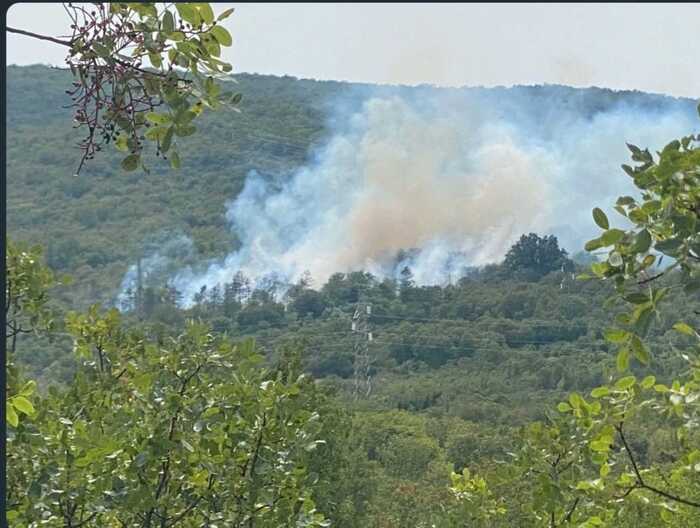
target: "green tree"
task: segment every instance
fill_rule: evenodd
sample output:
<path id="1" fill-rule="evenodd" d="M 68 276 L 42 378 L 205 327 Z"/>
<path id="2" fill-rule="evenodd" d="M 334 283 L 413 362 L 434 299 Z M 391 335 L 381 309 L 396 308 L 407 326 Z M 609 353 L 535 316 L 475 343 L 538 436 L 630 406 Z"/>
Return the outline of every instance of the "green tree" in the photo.
<path id="1" fill-rule="evenodd" d="M 229 526 L 324 526 L 324 517 L 314 509 L 306 466 L 311 452 L 318 443 L 319 419 L 298 370 L 264 369 L 251 341 L 236 344 L 211 334 L 205 325 L 190 323 L 179 336 L 155 342 L 139 331 L 122 328 L 116 309 L 101 314 L 95 306 L 85 314 L 70 313 L 65 324 L 75 341 L 75 350 L 82 363 L 69 390 L 52 392 L 40 402 L 36 415 L 12 429 L 8 441 L 8 518 L 14 525 L 89 526 L 196 526 L 220 523 Z"/>
<path id="2" fill-rule="evenodd" d="M 585 246 L 588 251 L 610 248 L 606 260 L 591 264 L 593 275 L 613 283 L 617 295 L 607 302 L 605 307 L 621 306 L 627 309 L 613 318 L 617 325 L 603 332 L 606 340 L 618 348 L 616 360 L 618 375 L 609 377 L 609 383 L 593 389 L 588 397 L 575 392 L 557 406 L 559 414 L 546 425 L 536 423 L 526 429 L 512 463 L 494 474 L 489 486 L 466 475 L 461 483 L 453 474 L 454 481 L 472 492 L 457 503 L 478 521 L 494 508 L 490 493 L 504 500 L 507 514 L 520 526 L 551 526 L 609 527 L 636 526 L 642 519 L 648 524 L 678 527 L 695 526 L 700 514 L 700 433 L 696 430 L 700 417 L 700 334 L 697 328 L 697 292 L 700 286 L 700 136 L 689 136 L 671 142 L 654 157 L 650 152 L 629 144 L 636 167 L 622 166 L 640 191 L 640 197 L 622 196 L 614 208 L 629 220 L 629 229 L 612 228 L 606 214 L 599 208 L 593 209 L 593 219 L 604 232 Z M 651 351 L 648 336 L 654 321 L 663 322 L 665 304 L 684 295 L 692 296 L 690 305 L 676 302 L 676 307 L 689 306 L 687 312 L 675 311 L 672 328 L 679 335 L 685 367 L 664 383 L 648 370 L 652 357 L 663 358 L 665 350 Z M 659 431 L 669 431 L 674 441 L 665 451 L 665 460 L 649 461 L 644 437 L 654 439 Z M 646 372 L 643 378 L 631 370 L 630 361 L 633 357 Z M 671 263 L 662 268 L 659 261 L 670 257 Z M 512 250 L 506 260 L 518 262 Z M 473 504 L 485 504 L 477 507 L 475 518 Z"/>
<path id="3" fill-rule="evenodd" d="M 617 367 L 622 377 L 593 391 L 591 404 L 582 399 L 565 411 L 571 412 L 590 437 L 589 446 L 601 471 L 601 477 L 607 477 L 611 466 L 618 469 L 598 485 L 621 489 L 628 501 L 646 501 L 659 511 L 661 521 L 675 526 L 700 516 L 700 436 L 695 425 L 700 417 L 700 335 L 691 321 L 697 313 L 697 293 L 700 288 L 700 159 L 699 136 L 691 136 L 669 142 L 655 157 L 648 151 L 628 144 L 636 167 L 622 166 L 642 194 L 639 198 L 624 196 L 618 199 L 615 209 L 629 220 L 631 227 L 625 230 L 612 228 L 604 212 L 597 208 L 593 210 L 594 221 L 604 230 L 601 236 L 587 243 L 587 250 L 609 248 L 607 260 L 591 265 L 596 277 L 613 281 L 620 301 L 627 309 L 615 318 L 616 326 L 605 331 L 605 338 L 618 348 Z M 666 384 L 658 382 L 652 373 L 641 379 L 629 372 L 631 357 L 644 366 L 650 364 L 652 356 L 664 354 L 663 349 L 653 353 L 646 342 L 651 324 L 660 318 L 665 306 L 680 294 L 681 290 L 695 299 L 693 312 L 675 313 L 677 319 L 672 328 L 685 338 L 685 373 Z M 632 428 L 650 419 L 650 415 L 674 431 L 678 444 L 672 463 L 645 467 L 635 446 Z M 660 261 L 665 257 L 672 262 L 661 268 Z"/>
<path id="4" fill-rule="evenodd" d="M 6 420 L 9 425 L 17 428 L 20 415 L 34 415 L 35 409 L 29 398 L 34 392 L 36 385 L 33 380 L 24 380 L 16 363 L 17 344 L 20 336 L 48 330 L 54 326 L 54 314 L 48 304 L 48 290 L 58 282 L 51 271 L 42 262 L 41 249 L 8 240 L 6 247 L 6 275 L 5 280 L 6 350 Z"/>
<path id="5" fill-rule="evenodd" d="M 523 236 L 508 250 L 503 263 L 505 268 L 514 272 L 521 272 L 536 279 L 556 270 L 572 270 L 572 265 L 567 256 L 567 252 L 559 247 L 557 238 L 553 235 L 541 237 L 534 233 Z"/>
<path id="6" fill-rule="evenodd" d="M 614 282 L 618 300 L 626 309 L 615 318 L 616 326 L 605 331 L 605 339 L 618 348 L 617 361 L 618 378 L 592 391 L 590 401 L 576 394 L 558 406 L 561 412 L 572 417 L 586 436 L 586 447 L 591 460 L 599 467 L 598 476 L 581 482 L 578 487 L 607 493 L 609 510 L 619 512 L 631 503 L 658 512 L 658 522 L 673 526 L 687 526 L 700 515 L 700 437 L 696 425 L 700 416 L 700 333 L 689 322 L 698 312 L 675 313 L 677 319 L 672 328 L 685 338 L 685 372 L 668 383 L 659 383 L 651 373 L 640 379 L 629 370 L 631 357 L 646 367 L 654 356 L 664 355 L 663 349 L 653 353 L 646 341 L 654 320 L 660 320 L 666 304 L 683 292 L 693 296 L 697 308 L 697 292 L 700 287 L 700 160 L 699 136 L 688 136 L 670 143 L 654 156 L 648 151 L 628 144 L 636 167 L 622 166 L 640 191 L 641 197 L 624 196 L 618 199 L 615 210 L 628 219 L 631 227 L 627 229 L 612 228 L 606 214 L 599 207 L 593 210 L 594 222 L 604 230 L 601 236 L 586 243 L 587 251 L 610 247 L 607 260 L 591 265 L 594 276 Z M 663 464 L 646 464 L 636 441 L 637 434 L 652 435 L 649 423 L 673 431 L 677 442 L 669 460 Z M 660 262 L 664 257 L 672 259 L 669 265 L 661 267 Z M 613 503 L 612 497 L 624 498 Z"/>
<path id="7" fill-rule="evenodd" d="M 220 60 L 221 48 L 232 46 L 231 34 L 220 23 L 234 11 L 229 9 L 216 16 L 209 3 L 103 3 L 85 4 L 63 3 L 70 22 L 71 39 L 66 40 L 7 26 L 6 31 L 64 46 L 68 51 L 66 62 L 75 80 L 67 93 L 71 96 L 76 126 L 87 131 L 80 145 L 82 156 L 76 172 L 108 144 L 113 143 L 118 150 L 127 154 L 120 163 L 124 170 L 131 171 L 140 166 L 147 170 L 143 160 L 144 142 L 154 143 L 157 157 L 169 158 L 171 167 L 178 168 L 180 164 L 176 138 L 189 136 L 196 131 L 194 121 L 205 108 L 216 109 L 224 105 L 236 106 L 241 98 L 240 94 L 223 91 L 220 76 L 233 70 L 231 65 Z"/>

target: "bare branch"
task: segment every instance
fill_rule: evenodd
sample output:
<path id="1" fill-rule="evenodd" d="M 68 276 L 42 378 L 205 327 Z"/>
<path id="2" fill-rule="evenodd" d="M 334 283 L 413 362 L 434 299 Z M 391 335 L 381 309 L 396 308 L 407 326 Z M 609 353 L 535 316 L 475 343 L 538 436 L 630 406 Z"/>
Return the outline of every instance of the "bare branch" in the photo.
<path id="1" fill-rule="evenodd" d="M 697 508 L 700 508 L 700 503 L 689 500 L 678 496 L 655 487 L 646 483 L 643 478 L 640 471 L 635 458 L 623 432 L 623 424 L 621 423 L 615 426 L 615 427 L 626 452 L 627 456 L 631 463 L 634 471 L 637 482 L 636 486 L 634 486 L 628 489 L 626 495 L 635 489 L 645 489 L 675 502 Z"/>
<path id="2" fill-rule="evenodd" d="M 69 47 L 73 47 L 73 42 L 69 41 L 62 40 L 54 37 L 43 35 L 31 32 L 24 30 L 14 28 L 7 26 L 6 28 L 6 32 L 18 34 L 41 40 L 48 41 L 64 46 Z"/>

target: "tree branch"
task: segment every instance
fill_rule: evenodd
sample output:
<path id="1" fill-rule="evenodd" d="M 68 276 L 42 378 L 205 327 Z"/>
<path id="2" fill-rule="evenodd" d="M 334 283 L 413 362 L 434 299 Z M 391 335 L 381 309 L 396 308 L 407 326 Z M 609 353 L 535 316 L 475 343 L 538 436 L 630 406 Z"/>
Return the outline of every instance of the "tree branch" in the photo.
<path id="1" fill-rule="evenodd" d="M 56 38 L 31 32 L 24 30 L 14 28 L 7 26 L 6 31 L 10 33 L 20 34 L 26 36 L 37 39 L 52 42 L 64 46 L 68 47 L 72 47 L 73 43 L 71 41 L 67 41 Z"/>
<path id="2" fill-rule="evenodd" d="M 562 520 L 561 523 L 562 524 L 570 522 L 573 514 L 580 500 L 580 497 L 577 497 L 574 501 L 566 515 Z"/>
<path id="3" fill-rule="evenodd" d="M 665 272 L 661 272 L 657 274 L 637 282 L 638 285 L 643 285 L 653 281 L 663 276 Z"/>
<path id="4" fill-rule="evenodd" d="M 637 465 L 636 461 L 623 432 L 623 424 L 621 423 L 615 426 L 634 471 L 637 481 L 637 486 L 629 489 L 628 493 L 635 489 L 645 489 L 673 501 L 693 507 L 700 508 L 700 503 L 696 502 L 677 496 L 648 484 L 644 480 Z"/>

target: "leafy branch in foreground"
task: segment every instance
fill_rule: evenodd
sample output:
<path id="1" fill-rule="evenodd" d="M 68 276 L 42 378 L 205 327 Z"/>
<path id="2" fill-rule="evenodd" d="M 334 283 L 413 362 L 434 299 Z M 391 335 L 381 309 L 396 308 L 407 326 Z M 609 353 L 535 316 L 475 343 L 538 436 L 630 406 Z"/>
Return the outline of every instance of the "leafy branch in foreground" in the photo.
<path id="1" fill-rule="evenodd" d="M 139 331 L 122 328 L 117 310 L 100 313 L 95 306 L 85 314 L 69 314 L 65 325 L 74 339 L 76 355 L 83 361 L 69 390 L 53 390 L 42 400 L 35 415 L 12 429 L 8 441 L 8 519 L 24 526 L 35 526 L 39 520 L 52 526 L 102 526 L 159 527 L 227 525 L 236 527 L 275 526 L 325 527 L 324 516 L 314 509 L 306 466 L 311 452 L 319 443 L 320 417 L 313 409 L 314 391 L 299 372 L 270 371 L 262 367 L 263 358 L 257 354 L 252 341 L 237 344 L 213 335 L 201 324 L 189 323 L 181 335 L 154 341 Z"/>
<path id="2" fill-rule="evenodd" d="M 82 155 L 76 172 L 80 172 L 84 164 L 110 143 L 126 155 L 120 164 L 124 170 L 147 169 L 142 156 L 147 142 L 155 144 L 156 156 L 169 159 L 171 167 L 179 169 L 180 161 L 176 138 L 185 137 L 197 132 L 194 121 L 205 108 L 216 109 L 226 105 L 235 109 L 242 95 L 222 90 L 222 75 L 231 72 L 232 66 L 220 59 L 222 48 L 232 46 L 231 34 L 220 24 L 234 11 L 229 9 L 216 16 L 209 3 L 103 3 L 85 4 L 63 3 L 70 20 L 71 36 L 66 40 L 8 27 L 8 32 L 51 42 L 69 48 L 66 62 L 75 80 L 67 93 L 71 96 L 75 127 L 88 130 L 79 145 Z"/>
<path id="3" fill-rule="evenodd" d="M 15 362 L 18 339 L 21 335 L 51 330 L 54 325 L 53 314 L 48 305 L 47 290 L 59 283 L 50 270 L 43 265 L 41 253 L 38 247 L 31 247 L 8 240 L 6 250 L 5 302 L 6 376 L 6 421 L 10 426 L 17 427 L 20 421 L 20 415 L 31 416 L 36 413 L 31 398 L 36 388 L 36 382 L 23 379 Z"/>
<path id="4" fill-rule="evenodd" d="M 615 209 L 630 221 L 632 228 L 625 230 L 612 228 L 604 212 L 596 207 L 593 212 L 594 222 L 605 231 L 586 245 L 589 251 L 604 247 L 612 247 L 606 261 L 591 265 L 593 273 L 601 279 L 614 281 L 618 297 L 629 309 L 615 318 L 619 328 L 609 328 L 604 337 L 618 347 L 617 368 L 624 375 L 612 383 L 593 389 L 591 402 L 576 394 L 558 406 L 561 413 L 570 414 L 587 437 L 591 460 L 600 467 L 599 478 L 580 482 L 583 489 L 613 490 L 615 507 L 620 510 L 628 500 L 635 500 L 658 509 L 662 521 L 671 525 L 697 519 L 700 503 L 700 335 L 688 321 L 698 313 L 675 314 L 684 319 L 673 324 L 673 330 L 683 337 L 686 348 L 681 355 L 687 366 L 685 372 L 668 384 L 658 383 L 654 374 L 640 379 L 628 372 L 630 356 L 634 356 L 643 366 L 649 365 L 652 354 L 644 340 L 654 317 L 660 315 L 663 301 L 667 301 L 682 291 L 696 300 L 700 284 L 700 136 L 691 135 L 668 143 L 654 158 L 649 151 L 628 144 L 637 167 L 622 166 L 641 192 L 640 200 L 626 195 L 618 199 Z M 646 467 L 638 456 L 627 431 L 630 423 L 643 431 L 651 416 L 659 418 L 675 433 L 676 447 L 675 460 L 666 464 Z M 672 261 L 665 269 L 659 265 L 664 256 Z"/>

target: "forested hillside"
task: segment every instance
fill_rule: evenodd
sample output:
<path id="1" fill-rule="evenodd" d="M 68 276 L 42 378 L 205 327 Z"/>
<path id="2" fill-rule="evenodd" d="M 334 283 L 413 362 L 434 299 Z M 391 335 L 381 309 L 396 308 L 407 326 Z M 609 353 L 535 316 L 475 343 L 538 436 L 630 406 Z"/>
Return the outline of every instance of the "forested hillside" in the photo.
<path id="1" fill-rule="evenodd" d="M 211 383 L 225 388 L 228 372 L 240 367 L 245 376 L 241 390 L 264 399 L 269 378 L 257 378 L 250 366 L 259 360 L 271 365 L 285 403 L 302 392 L 304 399 L 293 409 L 312 424 L 312 410 L 320 410 L 322 443 L 308 460 L 315 504 L 337 526 L 386 528 L 471 526 L 461 517 L 453 523 L 455 489 L 466 485 L 468 500 L 458 494 L 457 509 L 478 497 L 480 513 L 503 506 L 466 477 L 462 484 L 449 474 L 468 468 L 493 477 L 495 491 L 514 489 L 522 497 L 534 493 L 524 478 L 512 484 L 516 470 L 509 465 L 527 447 L 550 438 L 541 423 L 572 392 L 588 395 L 592 389 L 612 381 L 620 364 L 616 346 L 604 335 L 615 315 L 625 310 L 625 299 L 616 299 L 613 280 L 578 280 L 595 258 L 569 255 L 558 247 L 543 260 L 530 246 L 548 232 L 521 238 L 503 261 L 473 268 L 463 277 L 435 286 L 417 285 L 408 266 L 398 278 L 377 277 L 367 272 L 340 270 L 321 284 L 308 277 L 281 290 L 254 285 L 241 273 L 215 288 L 203 288 L 191 307 L 182 308 L 180 294 L 164 281 L 154 280 L 131 292 L 122 318 L 126 327 L 138 329 L 139 361 L 161 370 L 157 350 L 171 345 L 186 361 L 191 340 L 202 339 L 218 370 Z M 77 157 L 68 111 L 61 111 L 69 73 L 41 66 L 8 67 L 7 228 L 11 238 L 43 246 L 47 265 L 59 275 L 70 275 L 73 281 L 50 289 L 56 320 L 96 302 L 114 305 L 126 270 L 154 244 L 184 235 L 194 242 L 196 260 L 224 256 L 239 244 L 234 230 L 227 229 L 226 204 L 240 193 L 251 170 L 280 180 L 310 160 L 316 147 L 328 139 L 336 102 L 360 100 L 369 86 L 244 74 L 236 76 L 237 90 L 245 94 L 240 113 L 211 113 L 180 149 L 184 167 L 174 172 L 153 164 L 150 173 L 120 171 L 117 153 L 105 153 L 75 176 Z M 653 372 L 657 383 L 669 383 L 685 366 L 680 350 L 689 347 L 695 338 L 675 330 L 679 312 L 691 327 L 700 327 L 697 292 L 675 290 L 673 311 L 658 314 L 646 340 L 655 352 L 650 366 L 633 361 L 630 371 L 640 379 Z M 54 337 L 19 337 L 18 360 L 45 392 L 50 384 L 70 387 L 78 362 L 64 331 L 77 336 L 86 322 L 73 314 Z M 622 102 L 651 109 L 669 104 L 694 109 L 694 102 L 633 92 L 549 86 L 477 89 L 496 99 L 506 91 L 558 105 L 573 105 L 589 116 Z M 672 427 L 648 427 L 661 421 L 657 416 L 644 423 L 628 427 L 643 463 L 667 463 L 679 452 Z M 477 526 L 545 526 L 525 505 L 519 513 L 514 501 L 501 525 L 481 518 Z M 371 384 L 369 395 L 356 397 L 355 357 L 359 348 L 367 351 Z M 216 363 L 229 338 L 238 345 L 253 337 L 263 357 L 255 358 L 245 345 L 231 363 Z M 191 319 L 210 325 L 223 344 L 212 344 L 186 324 Z M 615 526 L 637 526 L 646 513 L 632 509 Z M 314 377 L 313 389 L 292 376 L 299 368 Z M 371 88 L 377 90 L 410 92 L 414 96 L 434 88 Z M 124 366 L 138 388 L 149 383 Z M 186 338 L 167 341 L 187 326 Z M 673 285 L 674 277 L 664 276 L 660 285 Z M 102 329 L 118 324 L 106 316 Z M 309 425 L 300 419 L 299 438 Z M 552 497 L 532 499 L 540 506 Z M 240 442 L 256 443 L 253 435 Z"/>
<path id="2" fill-rule="evenodd" d="M 71 110 L 61 108 L 71 102 L 65 92 L 70 86 L 70 72 L 39 66 L 22 67 L 10 66 L 7 71 L 7 172 L 8 176 L 7 227 L 16 239 L 39 243 L 46 248 L 48 261 L 53 269 L 76 278 L 70 290 L 70 304 L 82 308 L 93 302 L 114 302 L 123 275 L 150 244 L 181 234 L 192 239 L 198 260 L 224 255 L 236 246 L 235 231 L 228 230 L 224 206 L 242 190 L 247 175 L 253 170 L 276 179 L 285 178 L 314 156 L 313 148 L 327 140 L 337 105 L 360 104 L 365 94 L 401 93 L 418 98 L 436 88 L 372 87 L 366 85 L 244 74 L 235 76 L 237 90 L 245 95 L 240 112 L 207 112 L 198 133 L 182 142 L 183 169 L 172 171 L 154 162 L 149 173 L 120 171 L 117 149 L 108 149 L 76 176 L 79 152 L 74 146 L 80 135 L 71 129 Z M 475 92 L 497 101 L 505 95 L 542 107 L 543 119 L 556 114 L 558 106 L 590 117 L 622 103 L 650 110 L 671 105 L 694 112 L 693 101 L 633 92 L 548 86 L 511 88 L 443 90 L 452 93 Z"/>

